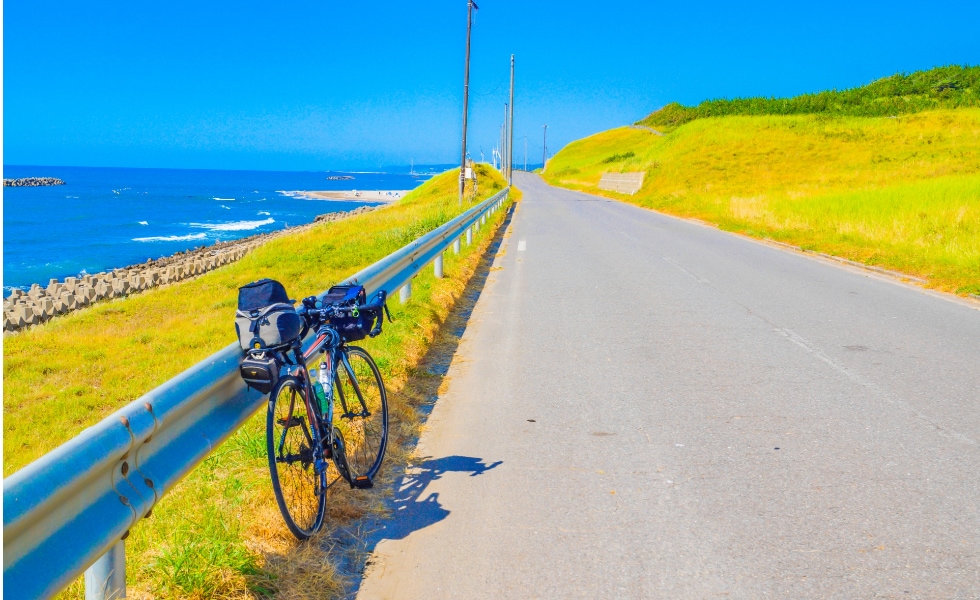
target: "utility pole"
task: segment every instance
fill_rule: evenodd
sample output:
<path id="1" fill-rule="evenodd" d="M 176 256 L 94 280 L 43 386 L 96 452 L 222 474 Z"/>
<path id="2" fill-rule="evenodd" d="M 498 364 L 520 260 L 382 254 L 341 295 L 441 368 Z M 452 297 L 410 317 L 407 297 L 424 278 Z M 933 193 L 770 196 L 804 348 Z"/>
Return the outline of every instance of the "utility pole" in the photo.
<path id="1" fill-rule="evenodd" d="M 465 184 L 467 129 L 468 90 L 469 82 L 472 12 L 474 8 L 478 10 L 478 7 L 473 0 L 468 0 L 468 11 L 465 65 L 463 111 L 462 136 L 461 167 L 459 183 L 459 204 L 462 206 Z"/>
<path id="2" fill-rule="evenodd" d="M 507 142 L 508 112 L 508 103 L 505 103 L 504 108 L 504 117 L 501 132 L 501 173 L 504 178 L 507 179 L 508 175 L 504 160 L 508 153 Z"/>
<path id="3" fill-rule="evenodd" d="M 500 126 L 498 145 L 499 143 L 499 155 L 500 159 L 499 168 L 500 172 L 503 173 L 504 165 L 503 167 L 504 161 L 503 157 L 505 149 L 504 148 L 504 125 Z M 506 112 L 506 106 L 505 109 Z"/>
<path id="4" fill-rule="evenodd" d="M 542 126 L 544 130 L 543 153 L 543 159 L 542 171 L 543 173 L 546 165 L 547 155 L 546 134 L 548 125 L 546 124 Z"/>
<path id="5" fill-rule="evenodd" d="M 524 171 L 527 172 L 527 135 L 525 135 L 524 138 L 525 143 L 524 154 Z"/>
<path id="6" fill-rule="evenodd" d="M 513 181 L 512 169 L 513 165 L 513 151 L 512 147 L 513 139 L 513 123 L 514 101 L 514 71 L 515 59 L 512 53 L 510 64 L 510 104 L 508 142 L 508 164 L 507 171 L 509 184 L 512 185 Z"/>

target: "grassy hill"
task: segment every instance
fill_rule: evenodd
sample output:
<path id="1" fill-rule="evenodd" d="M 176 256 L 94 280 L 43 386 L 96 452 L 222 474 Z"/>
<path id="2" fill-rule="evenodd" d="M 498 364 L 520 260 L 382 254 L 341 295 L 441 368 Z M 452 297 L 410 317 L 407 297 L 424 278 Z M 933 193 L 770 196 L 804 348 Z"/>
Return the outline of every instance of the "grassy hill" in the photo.
<path id="1" fill-rule="evenodd" d="M 269 241 L 237 262 L 194 279 L 80 310 L 3 339 L 4 476 L 9 474 L 236 339 L 233 324 L 238 286 L 263 277 L 279 279 L 294 298 L 317 293 L 449 220 L 473 204 L 457 205 L 458 171 L 450 171 L 429 181 L 392 206 Z M 293 598 L 333 597 L 342 585 L 319 541 L 297 546 L 278 514 L 269 479 L 265 445 L 265 414 L 261 411 L 154 507 L 152 518 L 140 522 L 127 541 L 127 567 L 131 597 L 240 598 L 276 595 Z M 385 325 L 384 335 L 364 341 L 384 374 L 388 389 L 392 424 L 389 466 L 405 459 L 405 441 L 418 433 L 417 400 L 407 386 L 420 359 L 475 269 L 492 227 L 484 227 L 461 255 L 445 254 L 445 279 L 435 279 L 428 268 L 413 280 L 413 300 L 402 306 L 395 295 L 390 303 L 395 322 Z M 378 492 L 331 491 L 327 530 L 370 512 L 381 510 L 382 487 Z M 496 171 L 478 164 L 481 200 L 504 188 L 505 182 Z M 81 586 L 77 581 L 62 597 L 82 597 Z"/>
<path id="2" fill-rule="evenodd" d="M 840 91 L 833 90 L 787 98 L 743 98 L 707 100 L 694 107 L 672 103 L 652 113 L 637 123 L 654 128 L 669 129 L 700 118 L 727 116 L 744 116 L 818 114 L 829 116 L 894 116 L 930 110 L 970 107 L 980 107 L 980 68 L 953 65 L 905 74 L 898 74 L 878 80 L 864 86 Z"/>
<path id="3" fill-rule="evenodd" d="M 980 294 L 980 108 L 960 107 L 878 117 L 819 114 L 706 116 L 682 122 L 661 136 L 643 127 L 630 126 L 606 131 L 569 144 L 548 163 L 544 178 L 554 184 L 599 194 L 679 216 L 697 218 L 735 232 L 772 239 L 925 278 L 931 287 L 951 292 Z M 597 185 L 603 172 L 646 172 L 643 188 L 633 196 L 598 190 Z M 940 73 L 969 74 L 975 78 L 977 69 L 946 69 L 909 75 L 902 78 L 937 82 Z M 959 100 L 974 102 L 974 83 L 956 88 Z M 776 100 L 742 100 L 738 106 L 763 106 Z"/>

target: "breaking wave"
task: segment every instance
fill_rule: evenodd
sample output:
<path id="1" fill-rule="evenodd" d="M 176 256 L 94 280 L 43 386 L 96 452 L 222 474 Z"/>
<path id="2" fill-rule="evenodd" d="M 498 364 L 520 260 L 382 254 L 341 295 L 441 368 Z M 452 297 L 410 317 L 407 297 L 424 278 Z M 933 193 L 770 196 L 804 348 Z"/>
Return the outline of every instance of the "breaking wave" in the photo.
<path id="1" fill-rule="evenodd" d="M 149 237 L 133 238 L 132 241 L 141 242 L 159 242 L 182 241 L 186 241 L 204 239 L 208 236 L 204 233 L 200 233 L 198 234 L 192 234 L 180 236 L 159 236 Z"/>
<path id="2" fill-rule="evenodd" d="M 206 229 L 213 231 L 240 231 L 256 229 L 276 222 L 272 217 L 261 221 L 241 221 L 215 224 L 203 223 L 189 223 L 191 227 Z"/>

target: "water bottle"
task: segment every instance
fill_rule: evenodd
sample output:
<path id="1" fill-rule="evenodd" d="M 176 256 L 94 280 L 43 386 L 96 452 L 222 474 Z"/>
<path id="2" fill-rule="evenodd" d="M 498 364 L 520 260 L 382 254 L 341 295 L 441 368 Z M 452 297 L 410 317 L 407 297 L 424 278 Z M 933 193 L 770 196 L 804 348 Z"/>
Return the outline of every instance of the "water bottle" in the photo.
<path id="1" fill-rule="evenodd" d="M 322 415 L 326 410 L 326 406 L 327 402 L 324 390 L 319 380 L 316 369 L 311 369 L 310 374 L 312 381 L 312 386 L 314 394 L 318 402 L 318 405 Z"/>

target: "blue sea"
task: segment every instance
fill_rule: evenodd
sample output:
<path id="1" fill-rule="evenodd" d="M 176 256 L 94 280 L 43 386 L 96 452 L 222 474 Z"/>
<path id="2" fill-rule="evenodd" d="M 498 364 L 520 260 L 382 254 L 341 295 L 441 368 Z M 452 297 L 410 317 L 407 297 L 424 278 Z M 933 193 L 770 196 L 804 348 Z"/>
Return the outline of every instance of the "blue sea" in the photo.
<path id="1" fill-rule="evenodd" d="M 292 191 L 343 190 L 411 190 L 433 174 L 434 168 L 422 176 L 400 173 L 293 172 L 21 166 L 4 165 L 3 178 L 58 177 L 67 183 L 63 186 L 3 188 L 3 281 L 4 297 L 14 288 L 28 289 L 33 282 L 45 286 L 49 279 L 98 272 L 140 263 L 188 249 L 312 222 L 317 215 L 351 209 L 373 203 L 300 199 L 287 194 Z M 327 180 L 328 176 L 353 175 L 353 180 Z"/>

